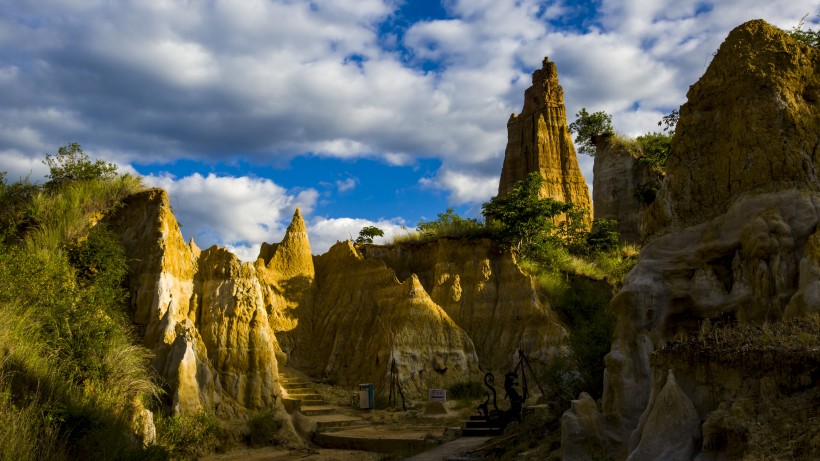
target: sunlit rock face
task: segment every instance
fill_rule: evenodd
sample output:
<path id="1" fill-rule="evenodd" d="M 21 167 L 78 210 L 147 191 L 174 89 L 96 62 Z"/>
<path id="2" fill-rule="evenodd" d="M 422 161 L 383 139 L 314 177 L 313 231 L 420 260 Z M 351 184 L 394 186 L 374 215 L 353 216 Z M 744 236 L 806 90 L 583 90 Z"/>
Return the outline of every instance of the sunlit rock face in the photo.
<path id="1" fill-rule="evenodd" d="M 707 319 L 713 323 L 737 322 L 755 324 L 819 311 L 818 285 L 817 226 L 820 215 L 820 194 L 817 173 L 820 161 L 820 53 L 762 21 L 750 21 L 730 33 L 700 81 L 690 88 L 687 103 L 682 106 L 662 189 L 642 220 L 643 233 L 650 241 L 642 250 L 639 262 L 610 304 L 618 317 L 606 371 L 602 408 L 610 443 L 632 459 L 652 459 L 660 453 L 685 460 L 701 451 L 703 434 L 691 427 L 691 405 L 703 421 L 724 402 L 731 402 L 756 384 L 737 385 L 720 380 L 732 373 L 703 375 L 686 366 L 658 362 L 654 368 L 649 357 L 680 332 L 695 332 Z M 677 426 L 673 419 L 688 422 L 680 432 L 663 429 Z M 661 448 L 674 446 L 681 448 L 672 456 Z M 674 382 L 667 368 L 676 374 Z"/>
<path id="2" fill-rule="evenodd" d="M 525 179 L 529 173 L 539 172 L 545 181 L 541 196 L 564 202 L 570 202 L 592 214 L 589 191 L 579 167 L 573 142 L 568 129 L 563 91 L 558 82 L 557 66 L 546 58 L 541 69 L 537 69 L 533 74 L 531 87 L 526 90 L 524 105 L 520 114 L 512 114 L 507 124 L 508 132 L 508 140 L 499 187 L 498 195 L 502 197 L 509 193 L 517 182 Z"/>
<path id="3" fill-rule="evenodd" d="M 269 407 L 275 404 L 278 393 L 278 371 L 275 353 L 279 348 L 270 322 L 262 283 L 254 264 L 240 262 L 234 254 L 215 247 L 201 252 L 193 242 L 185 244 L 164 190 L 152 189 L 129 197 L 108 221 L 108 225 L 119 234 L 130 263 L 128 287 L 131 298 L 131 315 L 142 336 L 143 344 L 155 353 L 154 366 L 168 387 L 169 405 L 175 413 L 194 413 L 203 409 L 214 410 L 220 415 L 235 416 L 247 410 Z"/>
<path id="4" fill-rule="evenodd" d="M 311 305 L 294 311 L 297 322 L 295 329 L 278 334 L 293 365 L 311 374 L 344 384 L 374 383 L 378 392 L 387 392 L 392 379 L 397 379 L 406 393 L 417 395 L 432 387 L 445 387 L 479 377 L 478 360 L 473 343 L 467 335 L 430 296 L 413 273 L 402 281 L 382 261 L 366 260 L 350 241 L 336 244 L 325 254 L 316 258 L 316 297 Z"/>
<path id="5" fill-rule="evenodd" d="M 503 248 L 487 239 L 444 239 L 422 244 L 398 244 L 390 246 L 368 246 L 361 251 L 366 259 L 382 261 L 403 279 L 415 273 L 421 284 L 434 302 L 442 308 L 472 339 L 483 368 L 503 373 L 514 367 L 519 348 L 525 352 L 531 360 L 545 362 L 556 355 L 565 353 L 566 331 L 559 321 L 548 300 L 540 296 L 533 279 L 522 271 L 516 262 L 511 250 Z"/>

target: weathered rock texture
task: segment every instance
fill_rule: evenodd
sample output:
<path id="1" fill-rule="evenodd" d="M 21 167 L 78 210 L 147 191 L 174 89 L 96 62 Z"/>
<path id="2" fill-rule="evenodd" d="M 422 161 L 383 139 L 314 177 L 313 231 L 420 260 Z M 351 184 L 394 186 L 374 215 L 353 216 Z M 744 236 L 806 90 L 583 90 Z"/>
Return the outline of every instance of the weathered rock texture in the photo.
<path id="1" fill-rule="evenodd" d="M 735 29 L 721 46 L 704 75 L 687 93 L 688 102 L 682 106 L 670 155 L 667 162 L 667 178 L 644 223 L 644 235 L 652 236 L 704 222 L 725 213 L 739 197 L 795 189 L 814 192 L 820 190 L 816 168 L 820 159 L 820 74 L 817 49 L 797 41 L 762 21 L 753 21 Z"/>
<path id="2" fill-rule="evenodd" d="M 511 253 L 486 239 L 444 239 L 422 244 L 402 244 L 390 246 L 366 246 L 362 251 L 366 259 L 382 261 L 402 279 L 415 274 L 433 302 L 440 306 L 471 338 L 484 368 L 500 372 L 509 370 L 515 365 L 516 353 L 519 347 L 534 361 L 546 362 L 550 358 L 563 353 L 567 334 L 547 300 L 540 297 L 531 277 L 523 273 Z"/>
<path id="3" fill-rule="evenodd" d="M 656 437 L 664 437 L 663 445 L 681 447 L 678 453 L 696 454 L 703 447 L 688 448 L 688 437 L 697 437 L 690 423 L 689 401 L 693 402 L 702 422 L 721 402 L 706 402 L 687 385 L 670 384 L 665 370 L 652 369 L 649 355 L 679 333 L 697 331 L 703 321 L 757 323 L 819 311 L 816 245 L 820 204 L 816 173 L 820 167 L 820 52 L 800 43 L 762 21 L 750 21 L 731 32 L 700 81 L 689 89 L 688 102 L 683 106 L 668 163 L 667 176 L 657 198 L 645 216 L 643 226 L 651 242 L 642 249 L 639 262 L 610 304 L 619 317 L 607 361 L 602 409 L 611 443 L 628 449 L 631 459 L 649 459 L 661 452 Z M 682 417 L 688 423 L 678 434 L 660 435 Z M 655 411 L 659 404 L 668 406 L 671 411 Z"/>
<path id="4" fill-rule="evenodd" d="M 468 336 L 429 295 L 415 274 L 411 274 L 402 281 L 381 261 L 364 259 L 350 241 L 336 244 L 325 254 L 316 258 L 316 297 L 312 305 L 299 307 L 293 311 L 297 326 L 291 330 L 278 333 L 293 365 L 313 375 L 323 377 L 342 384 L 375 383 L 377 392 L 388 393 L 393 377 L 399 381 L 405 394 L 420 394 L 432 387 L 447 387 L 456 383 L 479 378 L 478 361 L 473 344 Z"/>
<path id="5" fill-rule="evenodd" d="M 663 174 L 651 166 L 639 161 L 641 153 L 638 145 L 611 135 L 604 135 L 597 137 L 593 171 L 593 203 L 596 220 L 605 219 L 614 219 L 618 221 L 618 230 L 622 241 L 636 244 L 641 242 L 641 220 L 647 205 L 653 201 L 663 179 Z"/>
<path id="6" fill-rule="evenodd" d="M 144 345 L 155 352 L 154 366 L 168 387 L 171 408 L 178 413 L 194 413 L 203 409 L 216 410 L 220 415 L 235 416 L 247 410 L 272 407 L 279 392 L 275 352 L 278 348 L 268 317 L 262 286 L 255 264 L 241 262 L 232 254 L 216 247 L 200 252 L 192 242 L 190 246 L 184 243 L 165 191 L 153 189 L 128 197 L 109 220 L 110 227 L 118 232 L 131 264 L 128 286 L 131 297 L 132 319 L 141 331 Z"/>
<path id="7" fill-rule="evenodd" d="M 589 191 L 579 167 L 573 143 L 568 128 L 562 87 L 558 83 L 558 77 L 556 65 L 545 57 L 542 68 L 533 73 L 532 86 L 525 91 L 525 100 L 521 114 L 512 114 L 507 124 L 508 132 L 508 140 L 498 193 L 499 197 L 505 196 L 517 182 L 525 179 L 528 173 L 539 172 L 545 180 L 542 196 L 564 202 L 570 202 L 592 214 Z"/>

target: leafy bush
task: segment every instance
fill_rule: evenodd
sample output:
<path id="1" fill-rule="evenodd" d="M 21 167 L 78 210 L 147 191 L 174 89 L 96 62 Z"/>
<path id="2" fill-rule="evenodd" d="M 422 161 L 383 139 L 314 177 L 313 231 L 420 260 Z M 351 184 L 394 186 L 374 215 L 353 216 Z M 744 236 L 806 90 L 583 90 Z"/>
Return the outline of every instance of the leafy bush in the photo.
<path id="1" fill-rule="evenodd" d="M 213 452 L 218 443 L 220 431 L 217 421 L 213 415 L 204 412 L 193 415 L 177 415 L 157 418 L 155 423 L 157 428 L 157 444 L 166 449 L 172 459 L 184 461 L 189 460 L 195 460 L 206 454 Z"/>
<path id="2" fill-rule="evenodd" d="M 510 245 L 520 252 L 525 255 L 534 250 L 543 243 L 543 238 L 551 233 L 553 227 L 552 218 L 571 209 L 572 205 L 547 198 L 540 198 L 540 192 L 545 179 L 537 172 L 532 172 L 523 180 L 518 182 L 508 194 L 502 197 L 497 196 L 481 206 L 486 220 L 496 223 L 495 234 L 499 240 Z"/>
<path id="3" fill-rule="evenodd" d="M 570 133 L 576 133 L 575 143 L 579 145 L 579 153 L 594 156 L 596 152 L 595 140 L 598 136 L 614 133 L 611 115 L 601 111 L 590 114 L 583 107 L 576 115 L 576 120 L 571 123 L 568 128 Z"/>
<path id="4" fill-rule="evenodd" d="M 471 381 L 462 382 L 452 385 L 448 390 L 448 398 L 455 400 L 474 400 L 483 397 L 485 391 L 487 390 L 481 381 Z"/>
<path id="5" fill-rule="evenodd" d="M 800 20 L 797 26 L 793 27 L 792 30 L 785 32 L 794 38 L 811 46 L 816 48 L 820 47 L 820 29 L 803 29 L 805 19 L 808 15 L 808 14 Z M 818 13 L 818 20 L 820 20 L 820 13 Z"/>
<path id="6" fill-rule="evenodd" d="M 617 230 L 618 225 L 618 221 L 613 219 L 602 219 L 594 221 L 592 231 L 586 237 L 586 243 L 590 251 L 596 252 L 607 252 L 615 250 L 619 247 L 620 241 L 620 234 Z"/>
<path id="7" fill-rule="evenodd" d="M 655 182 L 649 182 L 647 183 L 641 184 L 635 189 L 634 197 L 642 203 L 642 204 L 647 205 L 651 204 L 656 199 L 658 191 L 660 190 L 660 186 Z"/>
<path id="8" fill-rule="evenodd" d="M 672 135 L 654 132 L 637 137 L 637 141 L 642 149 L 642 155 L 637 159 L 638 163 L 648 165 L 661 172 L 664 172 L 666 163 L 671 147 L 671 143 Z"/>
<path id="9" fill-rule="evenodd" d="M 270 446 L 282 444 L 281 431 L 284 426 L 284 421 L 280 415 L 278 415 L 275 409 L 266 409 L 251 415 L 248 421 L 248 430 L 245 436 L 245 441 L 248 446 Z"/>
<path id="10" fill-rule="evenodd" d="M 115 164 L 98 160 L 92 161 L 76 141 L 65 146 L 60 147 L 57 154 L 53 156 L 48 153 L 43 163 L 48 166 L 50 171 L 47 177 L 51 180 L 45 184 L 47 189 L 52 189 L 69 182 L 91 180 L 108 180 L 116 177 L 117 168 Z"/>

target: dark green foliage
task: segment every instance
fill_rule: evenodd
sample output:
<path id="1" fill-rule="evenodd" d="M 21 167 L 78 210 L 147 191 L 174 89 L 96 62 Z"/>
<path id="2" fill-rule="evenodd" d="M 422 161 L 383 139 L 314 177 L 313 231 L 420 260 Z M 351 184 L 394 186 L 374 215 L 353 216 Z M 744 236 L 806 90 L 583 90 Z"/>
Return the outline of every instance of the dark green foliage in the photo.
<path id="1" fill-rule="evenodd" d="M 204 412 L 194 415 L 186 415 L 182 414 L 169 417 L 158 418 L 156 423 L 157 429 L 157 443 L 169 453 L 171 459 L 183 461 L 200 459 L 203 455 L 213 452 L 218 443 L 220 432 L 219 426 L 214 416 Z"/>
<path id="2" fill-rule="evenodd" d="M 659 184 L 653 182 L 649 182 L 644 184 L 639 185 L 634 194 L 635 198 L 645 205 L 651 204 L 655 199 L 660 188 Z"/>
<path id="3" fill-rule="evenodd" d="M 495 233 L 500 240 L 516 248 L 516 250 L 525 255 L 536 250 L 539 245 L 543 244 L 553 229 L 552 218 L 571 209 L 572 205 L 546 198 L 541 198 L 540 193 L 544 180 L 538 172 L 532 172 L 525 179 L 517 183 L 509 193 L 502 198 L 494 197 L 488 202 L 482 205 L 482 210 L 486 219 L 496 224 Z"/>
<path id="4" fill-rule="evenodd" d="M 104 180 L 116 177 L 117 168 L 115 164 L 98 160 L 92 161 L 76 141 L 65 146 L 60 147 L 56 155 L 47 154 L 43 163 L 49 167 L 50 171 L 48 176 L 49 180 L 45 185 L 47 189 L 53 189 L 67 182 L 100 179 Z"/>
<path id="5" fill-rule="evenodd" d="M 651 166 L 662 172 L 665 171 L 665 166 L 671 147 L 672 134 L 667 134 L 652 132 L 636 138 L 642 150 L 642 155 L 638 158 L 638 162 L 644 164 Z"/>
<path id="6" fill-rule="evenodd" d="M 662 120 L 658 122 L 658 126 L 663 126 L 663 130 L 666 134 L 670 132 L 674 133 L 680 115 L 678 109 L 674 109 L 671 113 L 666 115 L 662 117 Z"/>
<path id="7" fill-rule="evenodd" d="M 618 249 L 620 242 L 620 235 L 617 229 L 618 225 L 618 221 L 613 219 L 602 219 L 597 220 L 593 223 L 592 230 L 586 237 L 586 242 L 590 251 L 595 252 L 610 252 Z"/>
<path id="8" fill-rule="evenodd" d="M 597 399 L 603 392 L 604 357 L 609 351 L 611 344 L 611 338 L 615 323 L 615 315 L 609 307 L 611 292 L 607 284 L 579 277 L 570 277 L 566 289 L 558 296 L 557 303 L 567 321 L 570 332 L 570 345 L 579 375 L 578 382 L 581 388 Z"/>
<path id="9" fill-rule="evenodd" d="M 375 237 L 380 237 L 384 235 L 383 231 L 377 227 L 373 226 L 367 226 L 360 230 L 358 238 L 354 242 L 359 245 L 366 244 L 372 244 Z"/>
<path id="10" fill-rule="evenodd" d="M 595 142 L 595 138 L 602 135 L 614 133 L 611 115 L 601 111 L 590 114 L 583 107 L 576 115 L 576 120 L 570 124 L 568 129 L 570 133 L 576 133 L 575 143 L 579 145 L 579 153 L 594 156 L 596 151 Z"/>
<path id="11" fill-rule="evenodd" d="M 448 399 L 457 400 L 473 400 L 481 398 L 487 390 L 481 381 L 468 381 L 466 382 L 457 383 L 448 388 Z"/>
<path id="12" fill-rule="evenodd" d="M 427 221 L 418 221 L 417 229 L 425 239 L 431 239 L 443 237 L 463 237 L 482 236 L 486 235 L 486 230 L 482 222 L 474 218 L 463 218 L 451 208 L 447 208 L 444 213 L 437 213 L 437 220 Z"/>
<path id="13" fill-rule="evenodd" d="M 0 172 L 0 243 L 11 243 L 28 228 L 36 224 L 35 218 L 31 214 L 28 206 L 33 196 L 40 191 L 40 187 L 30 182 L 28 176 L 12 183 L 6 182 L 7 172 Z"/>
<path id="14" fill-rule="evenodd" d="M 251 416 L 248 421 L 248 431 L 245 437 L 246 444 L 250 446 L 269 446 L 280 445 L 284 442 L 281 436 L 281 431 L 284 426 L 284 421 L 280 415 L 278 415 L 275 409 L 266 409 Z"/>
<path id="15" fill-rule="evenodd" d="M 793 27 L 792 30 L 785 32 L 794 38 L 816 48 L 820 47 L 820 29 L 803 29 L 805 19 L 808 15 L 807 13 L 800 21 L 797 26 Z M 820 12 L 817 17 L 820 21 Z"/>
<path id="16" fill-rule="evenodd" d="M 556 235 L 569 252 L 575 254 L 587 254 L 589 250 L 587 243 L 588 229 L 587 224 L 589 216 L 588 210 L 577 207 L 573 204 L 568 204 L 565 211 L 564 219 L 558 225 Z"/>

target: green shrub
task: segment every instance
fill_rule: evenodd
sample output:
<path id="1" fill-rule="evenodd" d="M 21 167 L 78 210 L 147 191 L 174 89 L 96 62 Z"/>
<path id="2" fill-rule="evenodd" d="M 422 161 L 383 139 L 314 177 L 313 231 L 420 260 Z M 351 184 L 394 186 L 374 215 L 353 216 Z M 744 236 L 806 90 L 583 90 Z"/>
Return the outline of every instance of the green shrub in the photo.
<path id="1" fill-rule="evenodd" d="M 611 115 L 601 111 L 590 114 L 583 107 L 576 115 L 576 120 L 571 123 L 568 128 L 570 133 L 576 133 L 575 143 L 579 145 L 578 153 L 594 156 L 596 151 L 595 140 L 598 136 L 614 133 Z"/>
<path id="2" fill-rule="evenodd" d="M 284 442 L 282 438 L 281 431 L 284 426 L 284 420 L 273 408 L 260 411 L 251 415 L 248 421 L 248 430 L 245 436 L 245 441 L 248 446 L 267 446 L 280 445 Z"/>
<path id="3" fill-rule="evenodd" d="M 603 219 L 594 221 L 592 231 L 586 237 L 586 243 L 590 251 L 607 252 L 615 250 L 619 247 L 620 241 L 620 235 L 617 229 L 618 225 L 618 221 L 613 219 Z"/>
<path id="4" fill-rule="evenodd" d="M 638 159 L 638 163 L 648 165 L 657 171 L 662 173 L 665 172 L 666 164 L 671 147 L 672 134 L 652 132 L 638 137 L 637 141 L 641 148 L 642 154 Z"/>
<path id="5" fill-rule="evenodd" d="M 654 182 L 647 182 L 649 183 L 642 184 L 637 187 L 635 192 L 633 196 L 643 204 L 647 205 L 651 204 L 656 198 L 657 194 L 660 189 L 659 183 Z"/>
<path id="6" fill-rule="evenodd" d="M 454 384 L 448 390 L 448 398 L 455 400 L 473 400 L 482 398 L 486 389 L 482 382 L 473 380 Z"/>
<path id="7" fill-rule="evenodd" d="M 205 412 L 201 412 L 195 415 L 177 415 L 157 418 L 155 423 L 157 428 L 157 444 L 166 450 L 172 459 L 184 461 L 196 459 L 214 451 L 217 446 L 220 434 L 220 430 L 217 421 L 213 415 Z"/>

